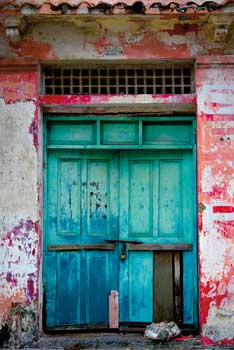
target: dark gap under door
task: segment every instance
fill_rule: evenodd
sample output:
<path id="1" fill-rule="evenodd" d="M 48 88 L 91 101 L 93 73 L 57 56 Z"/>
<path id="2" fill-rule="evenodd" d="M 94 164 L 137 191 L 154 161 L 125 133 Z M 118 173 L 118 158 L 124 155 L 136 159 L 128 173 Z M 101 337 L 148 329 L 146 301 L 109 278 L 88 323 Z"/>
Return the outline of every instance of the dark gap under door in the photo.
<path id="1" fill-rule="evenodd" d="M 178 324 L 182 324 L 182 273 L 181 269 L 182 265 L 181 260 L 182 260 L 180 252 L 172 251 L 165 251 L 161 252 L 156 252 L 154 255 L 154 322 L 174 321 Z"/>

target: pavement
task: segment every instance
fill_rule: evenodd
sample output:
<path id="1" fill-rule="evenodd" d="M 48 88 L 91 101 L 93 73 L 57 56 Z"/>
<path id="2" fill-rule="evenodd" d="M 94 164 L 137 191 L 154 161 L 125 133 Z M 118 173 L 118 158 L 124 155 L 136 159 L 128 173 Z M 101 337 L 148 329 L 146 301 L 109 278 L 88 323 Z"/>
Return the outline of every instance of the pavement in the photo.
<path id="1" fill-rule="evenodd" d="M 198 337 L 182 337 L 175 340 L 160 342 L 152 341 L 139 334 L 120 334 L 100 333 L 86 334 L 56 335 L 43 335 L 38 342 L 29 347 L 23 348 L 26 350 L 92 350 L 96 349 L 103 350 L 172 350 L 225 350 L 230 349 L 234 350 L 234 347 L 208 346 L 203 345 Z"/>

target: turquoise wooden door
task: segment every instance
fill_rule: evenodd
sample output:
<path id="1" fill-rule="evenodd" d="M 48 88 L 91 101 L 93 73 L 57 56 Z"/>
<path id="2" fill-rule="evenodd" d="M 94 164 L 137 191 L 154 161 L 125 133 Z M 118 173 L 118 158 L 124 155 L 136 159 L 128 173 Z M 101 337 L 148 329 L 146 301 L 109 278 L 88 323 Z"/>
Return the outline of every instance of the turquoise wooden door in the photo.
<path id="1" fill-rule="evenodd" d="M 118 255 L 113 245 L 105 243 L 104 239 L 113 239 L 118 237 L 118 153 L 105 151 L 105 152 L 91 151 L 87 152 L 77 151 L 50 151 L 48 155 L 48 195 L 46 251 L 46 305 L 47 327 L 83 325 L 108 325 L 108 296 L 111 290 L 118 290 Z"/>
<path id="2" fill-rule="evenodd" d="M 190 324 L 196 323 L 194 308 L 196 307 L 196 247 L 194 227 L 194 199 L 193 188 L 194 180 L 192 150 L 137 150 L 133 151 L 81 150 L 50 150 L 48 154 L 48 187 L 46 239 L 46 305 L 47 327 L 70 326 L 108 326 L 109 319 L 108 310 L 108 297 L 112 289 L 119 291 L 120 324 L 147 323 L 153 321 L 155 312 L 154 303 L 154 283 L 155 267 L 153 250 L 136 250 L 123 242 L 111 243 L 106 241 L 132 241 L 141 242 L 137 247 L 153 244 L 169 244 L 188 243 L 193 244 L 193 251 L 183 252 L 183 323 Z M 124 253 L 125 258 L 121 259 Z"/>
<path id="3" fill-rule="evenodd" d="M 156 318 L 158 310 L 154 308 L 154 291 L 153 287 L 155 270 L 159 268 L 154 262 L 154 250 L 155 244 L 171 244 L 173 251 L 173 246 L 179 243 L 188 243 L 193 244 L 193 251 L 183 253 L 183 308 L 184 312 L 182 323 L 191 324 L 195 322 L 194 311 L 196 296 L 194 285 L 196 270 L 196 256 L 194 226 L 194 213 L 193 189 L 194 177 L 191 151 L 172 150 L 168 151 L 161 150 L 159 151 L 140 150 L 136 151 L 120 152 L 120 239 L 142 242 L 134 248 L 127 250 L 126 259 L 120 261 L 120 321 L 128 323 L 151 322 Z"/>

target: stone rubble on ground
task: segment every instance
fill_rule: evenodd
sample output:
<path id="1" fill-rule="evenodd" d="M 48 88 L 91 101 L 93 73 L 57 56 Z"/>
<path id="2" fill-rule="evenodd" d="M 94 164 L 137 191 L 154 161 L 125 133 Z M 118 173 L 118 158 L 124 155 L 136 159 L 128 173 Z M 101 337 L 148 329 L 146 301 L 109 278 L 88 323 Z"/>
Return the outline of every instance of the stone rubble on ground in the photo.
<path id="1" fill-rule="evenodd" d="M 150 339 L 158 341 L 162 341 L 169 340 L 180 335 L 181 331 L 175 322 L 163 322 L 159 323 L 153 323 L 147 326 L 145 332 L 145 336 Z"/>

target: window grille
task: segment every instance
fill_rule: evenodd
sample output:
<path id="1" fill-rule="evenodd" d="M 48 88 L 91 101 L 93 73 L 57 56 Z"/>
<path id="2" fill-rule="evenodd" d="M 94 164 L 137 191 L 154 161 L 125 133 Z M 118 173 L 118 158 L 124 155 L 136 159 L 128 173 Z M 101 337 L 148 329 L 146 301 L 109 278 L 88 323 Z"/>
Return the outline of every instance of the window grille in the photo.
<path id="1" fill-rule="evenodd" d="M 125 67 L 116 66 L 74 67 L 45 67 L 43 73 L 43 81 L 44 93 L 48 95 L 54 94 L 58 95 L 95 94 L 188 94 L 194 92 L 194 77 L 192 65 L 175 65 L 165 66 L 150 66 L 146 65 L 142 66 L 123 66 Z"/>

